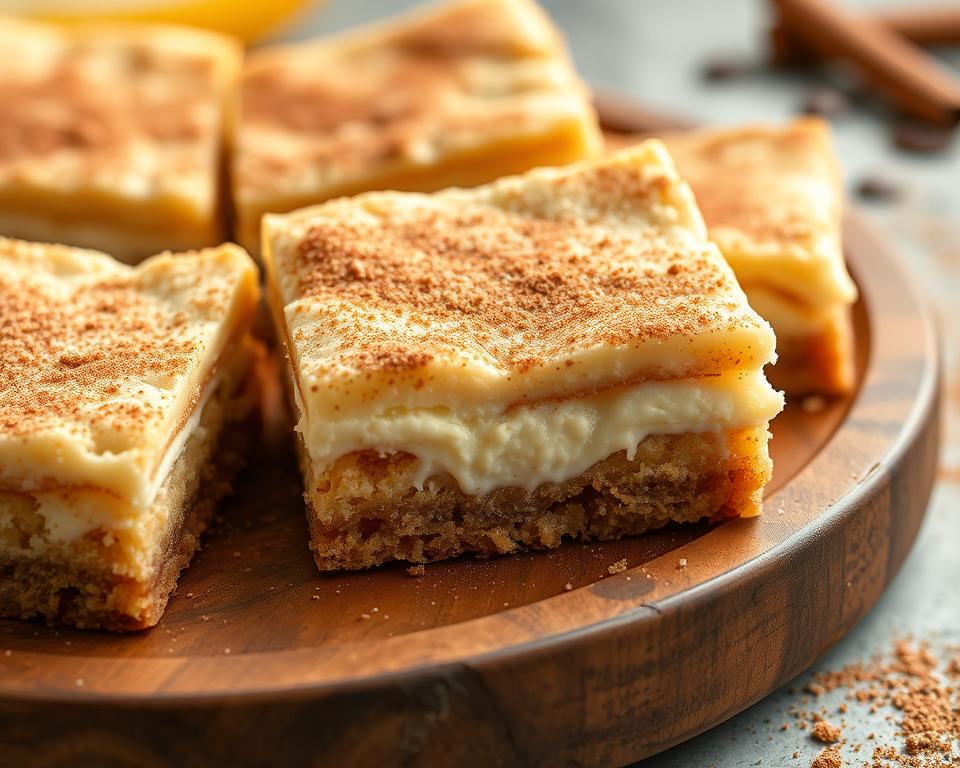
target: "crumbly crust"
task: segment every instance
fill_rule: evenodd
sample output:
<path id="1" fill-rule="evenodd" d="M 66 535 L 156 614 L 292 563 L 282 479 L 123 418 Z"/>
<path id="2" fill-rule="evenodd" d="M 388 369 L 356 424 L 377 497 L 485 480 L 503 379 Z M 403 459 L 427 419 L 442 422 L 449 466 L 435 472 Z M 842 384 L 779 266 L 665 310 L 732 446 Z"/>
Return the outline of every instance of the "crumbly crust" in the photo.
<path id="1" fill-rule="evenodd" d="M 371 451 L 347 455 L 325 470 L 315 472 L 300 445 L 314 559 L 321 570 L 366 568 L 396 559 L 420 563 L 466 554 L 497 555 L 525 549 L 555 549 L 564 538 L 607 540 L 640 533 L 673 522 L 694 522 L 703 518 L 757 514 L 762 491 L 773 470 L 766 450 L 768 435 L 765 428 L 727 432 L 650 436 L 641 442 L 632 461 L 622 451 L 594 465 L 582 475 L 565 482 L 545 484 L 531 492 L 507 487 L 477 496 L 463 494 L 449 475 L 429 478 L 421 491 L 411 489 L 417 461 L 408 454 L 379 455 Z"/>

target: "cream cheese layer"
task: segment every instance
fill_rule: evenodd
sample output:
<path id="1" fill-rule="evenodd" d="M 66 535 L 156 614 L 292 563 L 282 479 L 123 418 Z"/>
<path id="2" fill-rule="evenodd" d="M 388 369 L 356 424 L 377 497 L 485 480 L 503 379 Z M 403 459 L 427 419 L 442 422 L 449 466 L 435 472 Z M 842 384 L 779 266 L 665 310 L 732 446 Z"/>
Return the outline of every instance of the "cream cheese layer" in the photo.
<path id="1" fill-rule="evenodd" d="M 383 453 L 406 452 L 419 459 L 418 487 L 431 475 L 448 472 L 466 494 L 483 494 L 502 487 L 519 487 L 531 490 L 545 483 L 559 482 L 576 477 L 598 462 L 622 450 L 631 458 L 638 444 L 649 435 L 754 428 L 765 424 L 783 408 L 783 396 L 772 388 L 759 370 L 706 378 L 648 382 L 614 388 L 585 397 L 513 407 L 491 405 L 460 413 L 447 408 L 397 408 L 363 416 L 350 415 L 342 419 L 312 419 L 309 412 L 302 412 L 298 426 L 317 472 L 342 456 L 355 451 L 371 450 Z"/>

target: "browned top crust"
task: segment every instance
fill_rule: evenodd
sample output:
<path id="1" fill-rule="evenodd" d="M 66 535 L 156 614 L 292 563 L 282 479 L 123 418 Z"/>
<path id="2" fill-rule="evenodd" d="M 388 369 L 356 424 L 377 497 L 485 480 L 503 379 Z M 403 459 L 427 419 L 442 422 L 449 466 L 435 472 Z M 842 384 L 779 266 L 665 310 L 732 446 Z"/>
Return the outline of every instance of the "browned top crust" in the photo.
<path id="1" fill-rule="evenodd" d="M 775 287 L 811 307 L 853 302 L 857 293 L 845 267 L 841 241 L 842 192 L 838 164 L 830 144 L 829 127 L 821 119 L 803 118 L 781 126 L 754 125 L 730 129 L 705 130 L 665 137 L 665 142 L 682 176 L 690 183 L 711 235 L 745 287 L 758 283 Z"/>
<path id="2" fill-rule="evenodd" d="M 234 41 L 211 33 L 171 27 L 128 25 L 93 25 L 65 28 L 0 17 L 0 48 L 3 52 L 3 65 L 0 69 L 0 193 L 4 186 L 48 189 L 54 194 L 93 188 L 121 197 L 175 196 L 209 212 L 215 204 L 216 168 L 227 88 L 238 72 L 240 52 Z"/>
<path id="3" fill-rule="evenodd" d="M 558 34 L 543 11 L 530 0 L 457 0 L 383 24 L 316 42 L 267 50 L 251 55 L 242 81 L 240 137 L 235 169 L 240 201 L 330 197 L 321 192 L 359 183 L 358 177 L 379 172 L 388 163 L 429 163 L 449 152 L 563 122 L 595 122 L 583 85 L 577 80 Z"/>
<path id="4" fill-rule="evenodd" d="M 691 184 L 708 227 L 737 229 L 760 241 L 775 241 L 783 245 L 790 243 L 807 243 L 818 236 L 828 224 L 839 222 L 839 199 L 825 199 L 822 192 L 807 200 L 784 179 L 801 173 L 804 177 L 823 181 L 838 189 L 839 172 L 829 144 L 828 128 L 823 121 L 813 118 L 797 120 L 781 128 L 751 126 L 730 130 L 714 130 L 667 136 L 664 140 L 682 175 Z M 818 217 L 811 208 L 820 205 L 824 214 Z M 776 184 L 777 176 L 784 180 Z"/>
<path id="5" fill-rule="evenodd" d="M 761 365 L 772 353 L 773 339 L 768 327 L 753 313 L 716 248 L 705 240 L 702 223 L 689 195 L 659 144 L 652 142 L 595 164 L 540 170 L 472 190 L 451 190 L 430 196 L 399 193 L 373 193 L 267 219 L 267 257 L 277 304 L 284 306 L 288 333 L 302 377 L 317 389 L 355 389 L 357 376 L 384 375 L 399 387 L 397 374 L 410 374 L 424 386 L 431 372 L 476 364 L 515 385 L 543 377 L 589 387 L 588 381 L 702 375 Z M 603 358 L 610 368 L 593 370 L 585 362 Z"/>

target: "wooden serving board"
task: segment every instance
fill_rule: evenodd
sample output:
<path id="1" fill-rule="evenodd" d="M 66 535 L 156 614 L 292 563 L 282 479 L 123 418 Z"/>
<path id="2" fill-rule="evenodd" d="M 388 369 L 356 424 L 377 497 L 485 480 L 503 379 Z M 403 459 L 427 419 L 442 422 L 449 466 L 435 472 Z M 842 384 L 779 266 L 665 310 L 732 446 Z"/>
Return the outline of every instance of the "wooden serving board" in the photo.
<path id="1" fill-rule="evenodd" d="M 859 387 L 849 400 L 792 402 L 772 425 L 775 473 L 761 518 L 675 528 L 621 542 L 565 546 L 557 551 L 484 560 L 466 559 L 427 566 L 424 577 L 409 577 L 402 566 L 322 577 L 309 556 L 299 480 L 288 427 L 277 415 L 256 456 L 155 629 L 134 635 L 73 631 L 14 621 L 0 621 L 0 765 L 299 765 L 305 764 L 518 765 L 623 764 L 670 747 L 743 710 L 804 669 L 866 614 L 897 570 L 914 541 L 934 478 L 938 439 L 939 361 L 933 321 L 907 272 L 858 215 L 847 218 L 845 233 L 849 262 L 862 294 L 855 313 Z M 660 129 L 623 105 L 605 110 L 620 130 Z M 610 576 L 608 567 L 625 557 L 629 570 Z"/>

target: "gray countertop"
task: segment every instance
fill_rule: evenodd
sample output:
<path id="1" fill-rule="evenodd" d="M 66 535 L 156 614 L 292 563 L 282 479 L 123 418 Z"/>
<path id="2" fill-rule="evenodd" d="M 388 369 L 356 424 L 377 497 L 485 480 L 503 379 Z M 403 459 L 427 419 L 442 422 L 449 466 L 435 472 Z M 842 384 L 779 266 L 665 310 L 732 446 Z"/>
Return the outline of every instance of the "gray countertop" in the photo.
<path id="1" fill-rule="evenodd" d="M 920 538 L 898 577 L 867 618 L 813 667 L 830 670 L 890 649 L 894 639 L 909 635 L 941 646 L 960 643 L 960 308 L 960 135 L 946 153 L 926 155 L 909 154 L 893 148 L 882 110 L 855 110 L 834 120 L 836 143 L 850 185 L 867 174 L 879 173 L 903 186 L 904 194 L 895 202 L 868 206 L 868 213 L 917 273 L 941 315 L 947 371 L 946 435 L 939 479 Z M 819 83 L 814 75 L 757 72 L 723 83 L 706 83 L 698 76 L 703 63 L 719 54 L 762 62 L 767 7 L 758 0 L 544 0 L 544 4 L 567 35 L 580 71 L 591 84 L 633 96 L 645 104 L 711 123 L 785 119 L 795 114 L 806 92 Z M 722 725 L 645 763 L 650 766 L 699 766 L 808 765 L 820 748 L 803 730 L 779 730 L 797 696 L 787 687 Z M 336 30 L 416 4 L 408 1 L 338 0 L 305 15 L 282 36 L 303 37 Z M 843 735 L 851 742 L 867 742 L 867 733 L 891 737 L 896 725 L 858 705 L 851 705 Z M 869 756 L 869 747 L 857 755 L 845 749 L 846 765 L 862 765 Z M 843 698 L 839 690 L 816 704 L 835 708 Z M 954 64 L 960 62 L 960 52 L 952 53 Z M 803 685 L 807 675 L 790 685 Z"/>

